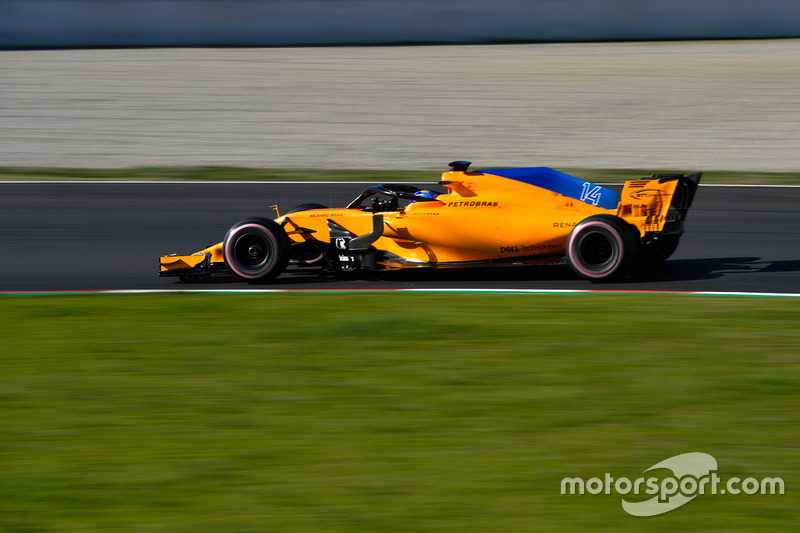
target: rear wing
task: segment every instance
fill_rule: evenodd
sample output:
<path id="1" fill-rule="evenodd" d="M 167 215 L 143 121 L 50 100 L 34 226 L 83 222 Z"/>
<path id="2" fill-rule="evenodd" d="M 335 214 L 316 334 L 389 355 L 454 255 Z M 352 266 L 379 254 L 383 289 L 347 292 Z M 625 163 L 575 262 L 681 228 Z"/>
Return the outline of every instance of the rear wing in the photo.
<path id="1" fill-rule="evenodd" d="M 680 235 L 683 231 L 683 223 L 694 198 L 702 173 L 694 173 L 689 175 L 679 174 L 656 174 L 650 177 L 626 182 L 620 197 L 617 215 L 638 228 L 642 236 L 648 233 L 659 232 L 663 234 L 673 234 Z"/>

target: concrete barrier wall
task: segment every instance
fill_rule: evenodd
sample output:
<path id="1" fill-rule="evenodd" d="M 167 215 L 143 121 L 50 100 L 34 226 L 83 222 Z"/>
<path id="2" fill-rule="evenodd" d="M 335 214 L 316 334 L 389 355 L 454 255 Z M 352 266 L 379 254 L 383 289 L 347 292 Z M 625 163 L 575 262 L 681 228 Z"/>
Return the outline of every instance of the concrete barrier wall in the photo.
<path id="1" fill-rule="evenodd" d="M 438 43 L 476 43 L 520 41 L 574 41 L 800 37 L 800 2 L 794 0 L 504 0 L 492 2 L 487 0 L 0 0 L 0 47 L 173 46 L 207 46 L 220 45 L 265 46 L 349 44 Z"/>

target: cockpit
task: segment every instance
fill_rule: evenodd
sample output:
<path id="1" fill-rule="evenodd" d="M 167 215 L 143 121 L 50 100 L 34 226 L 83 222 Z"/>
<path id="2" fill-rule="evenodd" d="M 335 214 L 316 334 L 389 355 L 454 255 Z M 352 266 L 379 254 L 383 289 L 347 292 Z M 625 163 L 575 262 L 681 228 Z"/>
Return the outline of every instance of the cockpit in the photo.
<path id="1" fill-rule="evenodd" d="M 401 184 L 381 184 L 369 187 L 347 206 L 347 209 L 359 209 L 375 213 L 382 212 L 398 211 L 404 209 L 409 203 L 437 201 L 436 196 L 443 193 Z"/>

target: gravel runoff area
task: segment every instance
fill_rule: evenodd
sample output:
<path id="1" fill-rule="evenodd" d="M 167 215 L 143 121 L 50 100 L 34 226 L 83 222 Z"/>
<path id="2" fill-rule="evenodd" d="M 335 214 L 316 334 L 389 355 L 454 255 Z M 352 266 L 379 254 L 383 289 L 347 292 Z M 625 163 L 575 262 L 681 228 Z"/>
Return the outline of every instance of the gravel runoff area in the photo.
<path id="1" fill-rule="evenodd" d="M 116 168 L 138 166 L 249 166 L 266 168 L 441 169 L 452 159 L 470 159 L 479 167 L 544 165 L 560 167 L 783 171 L 800 170 L 800 40 L 735 41 L 304 48 L 52 50 L 0 51 L 0 166 Z"/>

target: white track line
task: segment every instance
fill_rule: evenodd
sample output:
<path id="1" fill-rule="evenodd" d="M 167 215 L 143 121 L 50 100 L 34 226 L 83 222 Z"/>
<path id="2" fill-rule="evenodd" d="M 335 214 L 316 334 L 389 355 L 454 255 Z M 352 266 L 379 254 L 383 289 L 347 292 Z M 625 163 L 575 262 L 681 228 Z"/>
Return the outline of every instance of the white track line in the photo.
<path id="1" fill-rule="evenodd" d="M 270 184 L 281 184 L 285 185 L 289 184 L 308 185 L 320 184 L 324 185 L 337 184 L 375 184 L 379 180 L 363 181 L 307 181 L 303 182 L 299 181 L 201 181 L 179 180 L 90 180 L 33 180 L 29 181 L 23 180 L 0 180 L 0 185 L 5 184 L 124 184 L 128 185 L 143 184 L 149 185 L 158 184 L 178 184 L 197 185 L 202 184 L 221 185 L 225 184 L 234 185 L 238 185 L 255 184 L 259 185 Z M 430 183 L 427 181 L 406 181 L 402 183 Z"/>
<path id="2" fill-rule="evenodd" d="M 185 290 L 171 289 L 140 289 L 69 291 L 0 291 L 0 296 L 48 296 L 98 294 L 254 294 L 273 294 L 278 293 L 293 294 L 352 294 L 369 292 L 376 293 L 439 293 L 462 294 L 516 294 L 539 295 L 555 294 L 632 295 L 679 295 L 737 297 L 767 297 L 800 298 L 800 293 L 738 292 L 708 291 L 659 291 L 637 290 L 591 290 L 569 289 L 512 289 L 434 288 L 398 289 L 386 288 L 382 289 L 189 289 Z"/>

